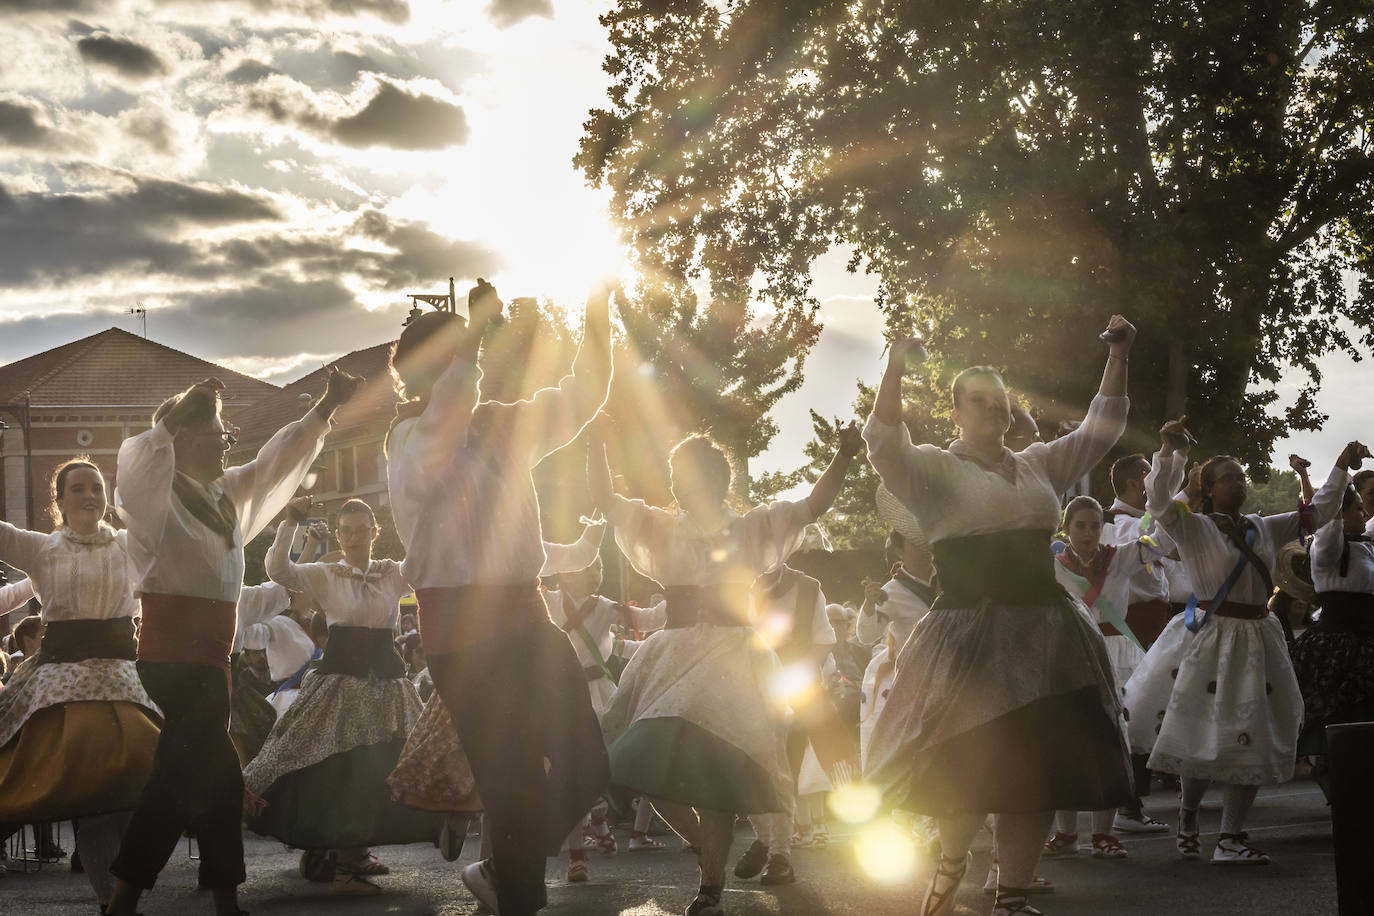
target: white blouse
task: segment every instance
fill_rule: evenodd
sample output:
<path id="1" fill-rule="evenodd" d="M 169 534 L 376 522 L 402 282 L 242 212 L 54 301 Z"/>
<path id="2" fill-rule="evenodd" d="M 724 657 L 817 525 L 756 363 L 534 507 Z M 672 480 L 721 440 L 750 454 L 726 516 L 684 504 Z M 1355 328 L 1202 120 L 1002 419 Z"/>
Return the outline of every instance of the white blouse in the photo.
<path id="1" fill-rule="evenodd" d="M 1374 593 L 1374 543 L 1363 541 L 1349 543 L 1349 558 L 1347 575 L 1340 576 L 1340 559 L 1346 544 L 1344 537 L 1342 518 L 1338 515 L 1316 532 L 1310 551 L 1312 573 L 1315 587 L 1318 592 L 1333 591 Z"/>
<path id="2" fill-rule="evenodd" d="M 334 563 L 297 564 L 291 561 L 289 551 L 296 534 L 297 523 L 286 521 L 279 525 L 276 537 L 266 556 L 265 564 L 268 575 L 276 582 L 286 588 L 304 592 L 320 605 L 329 625 L 393 629 L 399 619 L 399 599 L 412 591 L 399 562 L 387 559 L 373 559 L 366 571 L 359 570 L 342 559 Z"/>
<path id="3" fill-rule="evenodd" d="M 26 604 L 30 600 L 35 597 L 34 586 L 32 578 L 26 578 L 19 581 L 0 586 L 0 615 L 6 615 Z"/>
<path id="4" fill-rule="evenodd" d="M 236 634 L 232 652 L 237 652 L 244 648 L 244 634 L 249 628 L 262 624 L 279 615 L 287 609 L 290 603 L 290 595 L 284 587 L 271 581 L 254 586 L 245 586 L 240 591 L 237 606 Z"/>
<path id="5" fill-rule="evenodd" d="M 629 648 L 617 653 L 611 626 L 619 620 L 619 611 L 616 602 L 603 596 L 593 595 L 583 600 L 594 604 L 582 619 L 581 626 L 594 644 L 603 661 L 617 654 L 628 657 L 632 648 L 637 647 L 635 643 L 628 644 Z M 569 617 L 571 600 L 558 590 L 545 592 L 550 618 L 560 629 L 565 628 Z M 663 614 L 653 609 L 630 608 L 630 619 L 635 630 L 649 630 L 663 626 Z M 580 664 L 585 668 L 599 664 L 586 642 L 574 627 L 568 634 Z"/>
<path id="6" fill-rule="evenodd" d="M 1102 528 L 1101 542 L 1111 546 L 1123 547 L 1138 544 L 1142 536 L 1147 536 L 1154 540 L 1160 553 L 1172 553 L 1175 545 L 1167 533 L 1161 529 L 1153 517 L 1144 526 L 1144 512 L 1118 499 L 1111 506 L 1109 511 L 1116 513 L 1116 519 Z M 1140 565 L 1130 576 L 1129 602 L 1137 602 L 1155 600 L 1169 600 L 1169 585 L 1161 558 L 1156 556 L 1148 562 Z"/>
<path id="7" fill-rule="evenodd" d="M 235 506 L 238 523 L 231 548 L 224 538 L 198 521 L 173 493 L 175 466 L 174 436 L 161 421 L 146 432 L 125 440 L 119 451 L 115 498 L 129 531 L 129 552 L 133 562 L 136 592 L 192 596 L 235 602 L 243 585 L 244 565 L 243 544 L 254 537 L 287 505 L 320 451 L 331 424 L 312 408 L 305 417 L 284 427 L 265 444 L 251 462 L 225 470 L 224 475 L 204 488 L 212 505 L 226 494 Z"/>
<path id="8" fill-rule="evenodd" d="M 856 626 L 856 636 L 862 645 L 872 647 L 889 634 L 898 650 L 902 647 L 919 621 L 930 611 L 930 605 L 894 577 L 882 586 L 882 591 L 887 597 L 872 614 L 860 612 Z"/>
<path id="9" fill-rule="evenodd" d="M 1173 498 L 1178 481 L 1182 480 L 1187 457 L 1177 452 L 1166 454 L 1162 451 L 1155 454 L 1146 482 L 1149 511 L 1175 540 L 1197 597 L 1201 600 L 1211 600 L 1242 557 L 1241 553 L 1211 519 L 1203 515 L 1176 511 Z M 1257 535 L 1252 549 L 1272 570 L 1279 548 L 1301 536 L 1299 514 L 1295 511 L 1269 516 L 1253 514 L 1245 516 L 1256 527 Z M 1349 473 L 1340 466 L 1334 468 L 1312 500 L 1313 525 L 1323 526 L 1339 513 L 1343 492 L 1349 481 Z M 1247 563 L 1227 599 L 1242 604 L 1265 605 L 1270 596 L 1260 575 Z"/>
<path id="10" fill-rule="evenodd" d="M 0 521 L 0 554 L 9 564 L 26 572 L 31 578 L 34 592 L 42 604 L 41 616 L 44 621 L 84 619 L 111 619 L 135 616 L 139 607 L 132 590 L 127 533 L 101 523 L 97 532 L 89 536 L 77 535 L 65 528 L 46 534 L 22 529 Z"/>
<path id="11" fill-rule="evenodd" d="M 926 444 L 915 446 L 904 423 L 886 424 L 874 412 L 862 432 L 868 447 L 868 458 L 886 486 L 914 515 L 931 544 L 950 538 L 1025 528 L 1055 531 L 1060 520 L 1060 495 L 1100 462 L 1124 431 L 1130 399 L 1096 395 L 1082 424 L 1074 431 L 1049 443 L 1034 443 L 1018 453 L 1005 448 L 1000 466 L 990 469 L 974 458 L 957 455 L 958 439 L 950 451 Z"/>
<path id="12" fill-rule="evenodd" d="M 1149 557 L 1136 543 L 1119 546 L 1110 561 L 1102 588 L 1089 610 L 1095 623 L 1108 622 L 1101 612 L 1101 606 L 1105 601 L 1120 617 L 1125 618 L 1130 601 L 1132 580 L 1136 573 L 1143 568 Z M 1056 579 L 1070 594 L 1086 603 L 1084 580 L 1069 569 L 1056 557 L 1053 562 Z"/>
<path id="13" fill-rule="evenodd" d="M 545 457 L 570 443 L 596 415 L 609 390 L 609 379 L 595 379 L 595 373 L 565 376 L 556 387 L 538 390 L 531 398 L 513 403 L 477 402 L 481 371 L 469 360 L 455 358 L 435 383 L 429 403 L 421 415 L 403 419 L 394 425 L 388 441 L 388 482 L 394 521 L 407 554 L 403 564 L 405 576 L 417 589 L 534 582 L 545 562 L 538 502 L 530 470 Z M 487 442 L 480 441 L 478 431 L 488 431 Z"/>
<path id="14" fill-rule="evenodd" d="M 617 543 L 635 570 L 664 586 L 751 585 L 757 576 L 782 564 L 803 543 L 806 527 L 813 519 L 806 501 L 778 501 L 752 509 L 741 517 L 730 510 L 727 524 L 715 533 L 704 532 L 686 512 L 673 513 L 613 494 L 607 514 L 614 526 Z"/>
<path id="15" fill-rule="evenodd" d="M 541 578 L 580 571 L 587 568 L 597 559 L 605 532 L 605 520 L 587 523 L 577 541 L 569 544 L 563 544 L 545 541 L 543 545 L 546 558 L 539 574 Z"/>

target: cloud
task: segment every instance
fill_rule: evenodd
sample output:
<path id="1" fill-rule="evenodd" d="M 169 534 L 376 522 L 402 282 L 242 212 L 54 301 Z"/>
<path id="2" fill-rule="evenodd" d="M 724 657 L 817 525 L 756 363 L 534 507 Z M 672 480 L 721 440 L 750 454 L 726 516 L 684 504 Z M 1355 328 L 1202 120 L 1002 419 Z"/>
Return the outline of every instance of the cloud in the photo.
<path id="1" fill-rule="evenodd" d="M 245 7 L 259 13 L 274 17 L 288 17 L 306 19 L 314 22 L 343 17 L 357 17 L 370 16 L 397 25 L 409 22 L 411 12 L 408 0 L 223 0 L 217 5 Z M 213 6 L 203 0 L 159 0 L 160 6 L 193 9 L 196 5 Z M 13 0 L 0 0 L 1 4 Z"/>
<path id="2" fill-rule="evenodd" d="M 225 78 L 236 84 L 248 84 L 255 83 L 277 72 L 274 68 L 260 61 L 249 59 L 241 62 L 225 74 Z"/>
<path id="3" fill-rule="evenodd" d="M 124 77 L 134 79 L 145 79 L 165 73 L 168 67 L 151 48 L 128 39 L 117 37 L 105 32 L 100 32 L 77 39 L 76 46 L 86 64 L 107 67 L 114 70 Z"/>
<path id="4" fill-rule="evenodd" d="M 36 149 L 50 147 L 57 136 L 50 127 L 40 122 L 39 117 L 43 112 L 38 107 L 21 102 L 0 100 L 0 144 Z"/>
<path id="5" fill-rule="evenodd" d="M 287 79 L 275 79 L 250 90 L 246 102 L 249 109 L 266 115 L 277 123 L 287 123 L 351 147 L 362 148 L 381 146 L 410 150 L 432 150 L 465 143 L 469 130 L 462 107 L 434 96 L 412 91 L 385 80 L 377 81 L 375 93 L 361 108 L 352 114 L 336 115 L 329 113 L 319 99 L 299 84 Z"/>
<path id="6" fill-rule="evenodd" d="M 499 27 L 506 28 L 531 17 L 554 18 L 554 13 L 551 0 L 492 0 L 487 10 L 489 16 Z"/>
<path id="7" fill-rule="evenodd" d="M 66 13 L 92 11 L 98 9 L 100 5 L 99 0 L 0 0 L 0 15 L 32 13 Z"/>
<path id="8" fill-rule="evenodd" d="M 192 273 L 201 258 L 196 242 L 178 237 L 185 228 L 208 229 L 243 223 L 281 220 L 281 213 L 269 199 L 241 191 L 146 177 L 128 177 L 123 187 L 99 192 L 13 195 L 0 186 L 0 285 L 12 287 L 44 280 L 62 280 L 113 269 L 138 269 L 171 273 Z"/>

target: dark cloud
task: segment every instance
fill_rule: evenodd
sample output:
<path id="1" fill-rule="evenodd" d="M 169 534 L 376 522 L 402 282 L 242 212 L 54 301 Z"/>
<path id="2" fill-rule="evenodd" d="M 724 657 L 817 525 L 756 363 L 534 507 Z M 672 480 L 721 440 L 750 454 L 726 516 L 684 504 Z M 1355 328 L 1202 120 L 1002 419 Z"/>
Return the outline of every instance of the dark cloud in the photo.
<path id="1" fill-rule="evenodd" d="M 487 11 L 490 18 L 500 26 L 505 28 L 532 17 L 554 18 L 554 13 L 551 0 L 492 0 Z"/>
<path id="2" fill-rule="evenodd" d="M 269 14 L 297 16 L 315 21 L 320 21 L 332 18 L 370 16 L 395 24 L 404 24 L 410 20 L 410 6 L 408 0 L 237 0 L 238 4 L 249 9 Z M 182 5 L 186 0 L 158 0 L 163 5 Z M 0 0 L 0 3 L 10 2 L 14 0 Z"/>
<path id="3" fill-rule="evenodd" d="M 378 84 L 377 91 L 364 107 L 352 115 L 336 118 L 324 114 L 314 102 L 280 86 L 263 86 L 250 91 L 246 103 L 250 109 L 265 114 L 278 123 L 289 123 L 347 145 L 360 148 L 376 146 L 415 150 L 438 149 L 465 142 L 469 132 L 464 112 L 460 106 L 434 97 L 410 92 L 384 80 Z"/>
<path id="4" fill-rule="evenodd" d="M 156 152 L 164 154 L 173 154 L 176 149 L 176 133 L 163 112 L 154 110 L 136 112 L 129 118 L 126 130 L 129 136 L 140 141 Z"/>
<path id="5" fill-rule="evenodd" d="M 164 73 L 167 69 L 165 63 L 152 49 L 131 40 L 114 36 L 107 33 L 96 33 L 78 39 L 76 43 L 78 51 L 87 64 L 108 67 L 128 78 L 144 79 Z"/>
<path id="6" fill-rule="evenodd" d="M 0 0 L 0 15 L 31 13 L 65 13 L 93 11 L 100 7 L 100 0 Z"/>
<path id="7" fill-rule="evenodd" d="M 28 148 L 41 148 L 53 145 L 56 140 L 56 134 L 39 120 L 41 109 L 21 102 L 0 100 L 0 144 Z"/>
<path id="8" fill-rule="evenodd" d="M 150 178 L 135 178 L 124 188 L 96 193 L 72 193 L 11 195 L 0 186 L 0 286 L 16 286 L 44 279 L 64 280 L 109 270 L 142 268 L 151 272 L 193 275 L 202 257 L 201 246 L 179 237 L 180 230 L 192 227 L 212 227 L 282 219 L 274 205 L 265 198 L 238 191 Z"/>
<path id="9" fill-rule="evenodd" d="M 255 83 L 277 72 L 274 68 L 262 62 L 255 60 L 245 60 L 226 73 L 226 79 L 233 83 L 240 84 L 250 84 Z"/>
<path id="10" fill-rule="evenodd" d="M 438 149 L 465 142 L 468 136 L 468 128 L 464 112 L 460 106 L 429 96 L 413 94 L 391 83 L 382 82 L 377 92 L 364 108 L 355 114 L 336 121 L 332 127 L 333 136 L 347 145 L 356 147 L 387 146 L 404 149 Z"/>

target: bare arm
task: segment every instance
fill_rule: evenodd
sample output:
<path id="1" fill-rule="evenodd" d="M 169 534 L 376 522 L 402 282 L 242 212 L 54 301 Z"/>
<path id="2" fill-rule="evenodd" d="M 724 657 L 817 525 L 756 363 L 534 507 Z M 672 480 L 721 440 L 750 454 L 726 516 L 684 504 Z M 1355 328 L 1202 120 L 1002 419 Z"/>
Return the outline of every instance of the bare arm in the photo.
<path id="1" fill-rule="evenodd" d="M 813 518 L 818 518 L 828 510 L 840 492 L 852 460 L 864 447 L 863 439 L 856 422 L 852 421 L 849 425 L 840 430 L 840 444 L 835 456 L 814 486 L 806 501 Z"/>

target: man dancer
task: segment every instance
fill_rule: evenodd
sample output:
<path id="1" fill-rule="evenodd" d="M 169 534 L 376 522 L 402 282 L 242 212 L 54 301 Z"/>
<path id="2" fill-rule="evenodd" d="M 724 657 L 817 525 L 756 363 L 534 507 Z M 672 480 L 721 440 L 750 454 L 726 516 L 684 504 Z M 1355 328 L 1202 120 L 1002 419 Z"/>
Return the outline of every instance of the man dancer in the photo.
<path id="1" fill-rule="evenodd" d="M 286 505 L 321 449 L 334 411 L 354 393 L 363 380 L 330 368 L 326 393 L 305 417 L 281 429 L 248 464 L 226 470 L 223 459 L 237 439 L 221 415 L 221 382 L 211 377 L 163 403 L 153 415 L 153 428 L 124 442 L 119 452 L 116 501 L 129 529 L 129 551 L 142 607 L 137 663 L 141 682 L 165 716 L 152 771 L 110 871 L 119 879 L 107 912 L 115 916 L 134 916 L 140 894 L 152 886 L 186 827 L 193 827 L 201 848 L 200 885 L 211 889 L 217 916 L 238 916 L 237 886 L 245 880 L 241 827 L 243 784 L 236 751 L 229 736 L 229 654 L 235 634 L 235 610 L 244 575 L 243 546 Z"/>
<path id="2" fill-rule="evenodd" d="M 589 299 L 582 342 L 569 377 L 514 404 L 478 400 L 478 353 L 484 332 L 499 319 L 501 304 L 492 285 L 480 281 L 468 295 L 470 325 L 448 313 L 429 313 L 408 324 L 392 354 L 392 368 L 407 396 L 387 439 L 389 489 L 397 530 L 407 550 L 403 571 L 417 593 L 422 641 L 436 688 L 449 710 L 472 769 L 492 834 L 492 856 L 463 869 L 462 879 L 479 901 L 501 916 L 531 916 L 546 905 L 545 862 L 609 784 L 609 764 L 599 724 L 587 694 L 585 677 L 567 636 L 551 623 L 537 583 L 545 557 L 531 469 L 547 455 L 574 440 L 607 399 L 611 374 L 609 286 Z"/>

